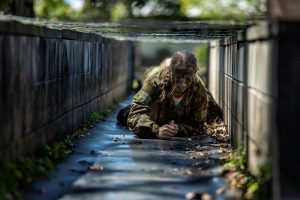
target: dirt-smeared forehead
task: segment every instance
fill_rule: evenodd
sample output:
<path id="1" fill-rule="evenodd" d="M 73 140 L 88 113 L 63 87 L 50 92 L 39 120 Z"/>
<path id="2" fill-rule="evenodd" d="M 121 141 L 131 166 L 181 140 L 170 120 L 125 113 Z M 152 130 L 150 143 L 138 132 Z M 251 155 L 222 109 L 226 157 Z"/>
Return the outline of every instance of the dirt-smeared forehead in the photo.
<path id="1" fill-rule="evenodd" d="M 179 67 L 175 67 L 172 71 L 174 75 L 179 75 L 183 76 L 188 75 L 193 75 L 195 72 L 196 71 L 195 68 L 182 66 L 177 66 Z"/>

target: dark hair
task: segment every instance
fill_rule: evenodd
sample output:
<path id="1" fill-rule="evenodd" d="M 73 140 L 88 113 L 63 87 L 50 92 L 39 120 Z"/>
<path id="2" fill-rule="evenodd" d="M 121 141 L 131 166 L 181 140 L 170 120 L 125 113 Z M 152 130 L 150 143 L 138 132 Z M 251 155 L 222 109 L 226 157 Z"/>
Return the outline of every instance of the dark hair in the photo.
<path id="1" fill-rule="evenodd" d="M 173 54 L 172 59 L 171 57 L 171 62 L 170 66 L 173 71 L 176 67 L 184 66 L 183 65 L 187 67 L 188 68 L 192 68 L 197 69 L 197 60 L 195 56 L 192 52 L 185 50 L 181 51 L 179 51 Z"/>

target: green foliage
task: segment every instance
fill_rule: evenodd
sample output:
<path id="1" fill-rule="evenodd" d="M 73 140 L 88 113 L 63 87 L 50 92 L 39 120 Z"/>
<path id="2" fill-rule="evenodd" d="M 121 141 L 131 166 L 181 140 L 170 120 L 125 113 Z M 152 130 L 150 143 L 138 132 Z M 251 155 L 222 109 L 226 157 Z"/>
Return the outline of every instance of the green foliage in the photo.
<path id="1" fill-rule="evenodd" d="M 217 20 L 234 20 L 238 21 L 253 20 L 262 19 L 266 12 L 266 0 L 230 0 L 226 1 L 216 0 L 180 0 L 181 4 L 180 11 L 183 15 L 196 19 L 208 20 L 212 19 Z"/>
<path id="2" fill-rule="evenodd" d="M 0 199 L 24 199 L 21 189 L 28 185 L 34 180 L 39 177 L 46 176 L 48 171 L 54 169 L 54 164 L 52 160 L 46 156 L 38 158 L 30 157 L 21 157 L 15 162 L 5 161 L 1 160 L 2 164 L 0 175 Z"/>
<path id="3" fill-rule="evenodd" d="M 238 171 L 245 173 L 247 172 L 247 167 L 246 169 L 247 161 L 247 152 L 245 148 L 241 146 L 235 150 L 232 155 L 232 159 L 228 162 L 224 164 L 224 168 L 234 168 Z"/>
<path id="4" fill-rule="evenodd" d="M 268 163 L 261 167 L 261 168 L 258 175 L 254 177 L 253 181 L 247 184 L 247 191 L 245 194 L 245 198 L 248 199 L 270 199 L 271 195 L 272 175 L 272 167 L 270 163 Z"/>
<path id="5" fill-rule="evenodd" d="M 183 18 L 177 10 L 179 10 L 179 5 L 178 1 L 168 1 L 146 0 L 117 0 L 113 1 L 109 0 L 85 0 L 84 5 L 82 11 L 80 11 L 81 19 L 86 20 L 111 20 L 116 21 L 125 19 L 144 18 L 154 19 L 157 18 L 165 19 L 167 18 L 176 19 Z"/>
<path id="6" fill-rule="evenodd" d="M 208 64 L 209 48 L 208 44 L 205 44 L 198 46 L 193 49 L 193 53 L 194 52 L 198 62 L 198 74 L 204 82 L 206 85 L 207 83 L 207 76 Z"/>
<path id="7" fill-rule="evenodd" d="M 91 114 L 82 127 L 73 134 L 67 135 L 67 137 L 63 140 L 55 142 L 49 145 L 46 145 L 40 153 L 32 157 L 25 156 L 21 157 L 14 162 L 9 161 L 5 161 L 2 159 L 0 159 L 0 199 L 13 200 L 24 199 L 24 195 L 22 191 L 26 186 L 39 178 L 47 176 L 48 172 L 56 168 L 55 164 L 57 160 L 61 159 L 72 152 L 71 150 L 73 146 L 75 140 L 85 135 L 87 129 L 91 127 L 95 123 L 100 120 L 105 116 L 111 113 L 115 109 L 117 104 L 119 100 L 114 100 L 114 105 L 110 108 L 103 109 L 99 112 L 95 112 Z"/>
<path id="8" fill-rule="evenodd" d="M 195 48 L 194 48 L 193 52 L 194 51 L 196 56 L 199 63 L 199 67 L 202 68 L 207 68 L 208 62 L 208 58 L 209 46 L 208 44 L 204 44 L 202 45 Z"/>
<path id="9" fill-rule="evenodd" d="M 105 113 L 107 109 L 103 109 L 100 114 L 100 112 L 93 112 L 89 117 L 84 123 L 83 127 L 87 127 L 88 128 L 93 124 L 98 121 L 102 118 L 103 118 L 104 114 Z"/>
<path id="10" fill-rule="evenodd" d="M 73 18 L 72 17 L 72 11 L 69 5 L 63 0 L 36 0 L 34 6 L 35 13 L 37 17 L 44 18 L 67 19 Z"/>
<path id="11" fill-rule="evenodd" d="M 222 20 L 227 19 L 239 21 L 260 19 L 266 14 L 266 0 L 230 0 L 226 1 L 216 0 L 179 0 L 169 1 L 147 0 L 84 0 L 83 8 L 80 10 L 74 10 L 63 0 L 36 0 L 35 7 L 36 16 L 41 17 L 63 19 L 88 20 L 110 20 L 117 21 L 127 19 L 162 19 L 181 20 L 192 19 L 211 20 L 209 19 Z"/>
<path id="12" fill-rule="evenodd" d="M 242 184 L 239 188 L 242 192 L 242 199 L 270 199 L 271 195 L 272 168 L 270 162 L 268 162 L 260 168 L 259 172 L 257 175 L 253 175 L 247 168 L 247 152 L 245 148 L 241 147 L 238 148 L 238 149 L 233 152 L 232 159 L 228 162 L 224 164 L 224 168 L 232 170 L 239 173 L 243 175 L 243 180 Z"/>
<path id="13" fill-rule="evenodd" d="M 111 11 L 111 17 L 110 17 L 112 21 L 118 21 L 122 19 L 123 19 L 128 16 L 128 11 L 126 6 L 123 2 L 119 2 L 115 4 Z"/>

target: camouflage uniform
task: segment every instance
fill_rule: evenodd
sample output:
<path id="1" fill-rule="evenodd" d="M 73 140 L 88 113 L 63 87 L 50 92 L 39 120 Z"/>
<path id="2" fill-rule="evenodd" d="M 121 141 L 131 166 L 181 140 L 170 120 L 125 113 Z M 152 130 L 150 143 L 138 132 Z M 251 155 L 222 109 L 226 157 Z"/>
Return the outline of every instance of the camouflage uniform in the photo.
<path id="1" fill-rule="evenodd" d="M 193 81 L 187 90 L 183 98 L 176 107 L 174 103 L 172 97 L 167 97 L 164 101 L 160 102 L 159 97 L 162 91 L 160 84 L 164 76 L 164 70 L 160 70 L 146 79 L 141 89 L 134 97 L 129 112 L 127 124 L 130 129 L 138 136 L 144 138 L 148 138 L 155 137 L 158 132 L 159 127 L 169 123 L 173 119 L 179 127 L 179 136 L 189 136 L 198 134 L 202 131 L 205 120 L 206 122 L 207 108 L 207 94 L 205 86 L 198 75 L 196 75 Z"/>

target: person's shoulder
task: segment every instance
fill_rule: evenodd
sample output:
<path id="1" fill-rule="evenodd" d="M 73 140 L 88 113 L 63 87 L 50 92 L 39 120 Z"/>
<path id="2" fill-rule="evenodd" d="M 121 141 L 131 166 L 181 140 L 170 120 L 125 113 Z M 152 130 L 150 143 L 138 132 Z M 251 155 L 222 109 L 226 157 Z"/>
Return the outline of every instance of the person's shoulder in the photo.
<path id="1" fill-rule="evenodd" d="M 150 75 L 145 79 L 143 84 L 142 89 L 146 91 L 150 94 L 151 93 L 153 93 L 153 90 L 157 90 L 157 89 L 159 85 L 160 81 L 159 77 L 160 71 L 158 71 Z"/>
<path id="2" fill-rule="evenodd" d="M 149 77 L 156 73 L 160 70 L 159 66 L 152 66 L 154 67 L 149 67 L 143 72 L 142 76 L 143 80 L 145 80 Z"/>
<path id="3" fill-rule="evenodd" d="M 160 71 L 161 70 L 157 71 L 156 72 L 149 75 L 144 81 L 146 84 L 150 84 L 152 86 L 157 86 L 159 84 L 160 80 Z"/>
<path id="4" fill-rule="evenodd" d="M 196 74 L 195 77 L 194 81 L 194 85 L 192 85 L 196 88 L 201 89 L 205 89 L 205 85 L 201 78 Z"/>

